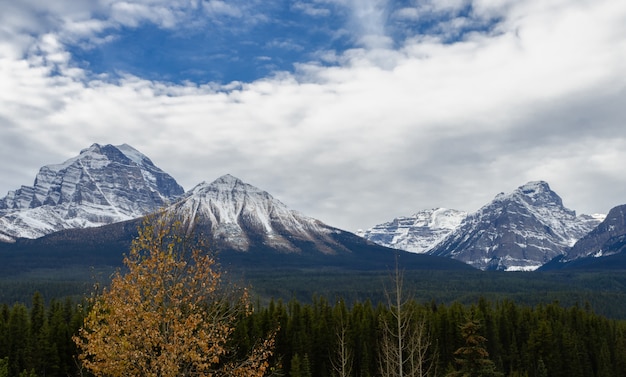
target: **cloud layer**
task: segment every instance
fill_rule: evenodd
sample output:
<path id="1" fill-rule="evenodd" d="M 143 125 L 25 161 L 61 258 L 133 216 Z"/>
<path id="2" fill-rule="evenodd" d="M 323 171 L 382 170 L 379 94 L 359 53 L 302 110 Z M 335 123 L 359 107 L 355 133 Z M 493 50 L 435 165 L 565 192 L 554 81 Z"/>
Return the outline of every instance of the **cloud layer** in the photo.
<path id="1" fill-rule="evenodd" d="M 3 2 L 0 19 L 0 152 L 0 193 L 30 184 L 40 166 L 65 160 L 93 143 L 131 144 L 176 178 L 186 189 L 227 172 L 266 190 L 296 210 L 351 231 L 424 209 L 439 206 L 473 211 L 502 191 L 509 191 L 529 180 L 547 180 L 568 207 L 584 213 L 606 212 L 613 206 L 626 203 L 626 106 L 626 4 L 608 0 L 501 1 L 477 0 L 422 1 L 409 4 L 386 1 L 319 0 L 294 2 L 286 14 L 271 2 L 173 1 L 48 1 Z M 344 42 L 310 51 L 271 74 L 248 81 L 218 82 L 173 82 L 125 72 L 95 72 L 77 60 L 75 51 L 109 43 L 126 31 L 149 25 L 165 33 L 225 29 L 239 41 L 273 23 L 288 23 L 297 14 L 323 30 L 318 33 Z M 309 45 L 293 36 L 273 35 L 274 42 L 293 47 Z"/>

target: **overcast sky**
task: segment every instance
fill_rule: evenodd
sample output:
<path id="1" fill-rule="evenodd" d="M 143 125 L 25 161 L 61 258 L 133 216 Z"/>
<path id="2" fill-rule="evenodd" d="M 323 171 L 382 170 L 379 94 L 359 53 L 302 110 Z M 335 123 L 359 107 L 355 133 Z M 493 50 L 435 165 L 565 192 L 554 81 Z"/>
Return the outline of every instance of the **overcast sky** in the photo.
<path id="1" fill-rule="evenodd" d="M 563 199 L 565 206 L 580 213 L 605 213 L 613 206 L 626 203 L 626 2 L 613 0 L 193 0 L 0 0 L 0 197 L 22 185 L 32 185 L 40 166 L 66 161 L 94 143 L 133 146 L 174 177 L 186 189 L 228 173 L 265 190 L 295 210 L 351 232 L 427 208 L 444 207 L 474 212 L 500 192 L 509 192 L 528 181 L 545 180 Z"/>

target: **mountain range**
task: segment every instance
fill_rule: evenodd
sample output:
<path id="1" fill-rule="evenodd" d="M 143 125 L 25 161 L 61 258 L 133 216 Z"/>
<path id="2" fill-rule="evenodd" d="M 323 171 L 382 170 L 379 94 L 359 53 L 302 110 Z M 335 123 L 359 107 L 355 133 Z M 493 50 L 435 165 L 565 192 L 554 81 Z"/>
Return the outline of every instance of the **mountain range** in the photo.
<path id="1" fill-rule="evenodd" d="M 442 209 L 422 211 L 410 217 L 401 217 L 357 233 L 370 240 L 389 247 L 457 259 L 482 270 L 533 271 L 556 258 L 562 258 L 563 266 L 572 260 L 603 255 L 592 250 L 584 237 L 588 234 L 592 235 L 605 228 L 602 215 L 579 215 L 564 206 L 561 198 L 543 180 L 525 183 L 509 194 L 500 193 L 490 202 L 474 213 L 466 214 L 459 211 Z M 613 219 L 613 225 L 608 227 L 615 234 L 626 234 L 626 226 Z M 446 221 L 444 227 L 436 218 L 441 214 L 453 214 L 446 217 L 455 221 Z M 615 216 L 607 216 L 607 221 Z"/>
<path id="2" fill-rule="evenodd" d="M 233 270 L 300 268 L 337 268 L 359 270 L 387 270 L 397 262 L 408 269 L 466 270 L 471 268 L 463 263 L 447 258 L 416 254 L 381 246 L 350 233 L 330 226 L 292 210 L 266 192 L 229 175 L 225 175 L 210 183 L 203 182 L 184 193 L 173 179 L 152 165 L 147 158 L 128 146 L 94 145 L 67 162 L 42 168 L 55 174 L 38 174 L 34 189 L 21 189 L 22 195 L 38 202 L 36 206 L 7 206 L 8 218 L 33 218 L 32 209 L 36 208 L 37 222 L 45 225 L 38 233 L 35 221 L 6 222 L 14 227 L 2 231 L 9 241 L 0 243 L 0 270 L 7 274 L 40 268 L 56 268 L 73 265 L 89 266 L 120 265 L 146 215 L 164 215 L 190 220 L 189 226 L 208 240 L 211 249 L 219 255 L 220 262 Z M 18 195 L 13 191 L 2 201 L 10 203 Z M 40 191 L 59 200 L 48 200 Z M 66 222 L 59 224 L 58 218 L 67 218 Z M 25 225 L 21 232 L 16 225 Z"/>
<path id="3" fill-rule="evenodd" d="M 213 248 L 219 250 L 222 261 L 235 266 L 254 268 L 291 267 L 376 269 L 387 268 L 399 259 L 405 268 L 459 270 L 471 267 L 484 270 L 534 270 L 543 266 L 562 269 L 580 260 L 621 254 L 626 232 L 623 212 L 613 209 L 603 222 L 599 216 L 579 215 L 563 206 L 561 198 L 543 181 L 529 182 L 508 194 L 500 193 L 489 203 L 473 213 L 442 208 L 420 211 L 409 217 L 402 217 L 355 234 L 331 226 L 292 210 L 266 192 L 227 174 L 210 183 L 202 182 L 187 192 L 169 175 L 154 165 L 149 158 L 127 145 L 118 146 L 94 144 L 66 162 L 41 168 L 32 186 L 23 186 L 0 200 L 0 256 L 20 265 L 54 263 L 74 263 L 82 258 L 85 263 L 115 263 L 128 248 L 144 216 L 162 211 L 191 219 L 194 227 L 207 236 Z"/>

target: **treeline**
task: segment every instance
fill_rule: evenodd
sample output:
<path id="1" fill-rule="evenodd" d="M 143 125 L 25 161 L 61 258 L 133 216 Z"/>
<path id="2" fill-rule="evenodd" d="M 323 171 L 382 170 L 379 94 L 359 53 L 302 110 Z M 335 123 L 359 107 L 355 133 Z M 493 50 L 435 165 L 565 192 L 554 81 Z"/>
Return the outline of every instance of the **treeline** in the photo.
<path id="1" fill-rule="evenodd" d="M 434 361 L 434 372 L 428 376 L 447 376 L 462 367 L 460 352 L 469 342 L 462 330 L 472 323 L 478 324 L 478 335 L 485 339 L 484 346 L 488 361 L 492 362 L 497 375 L 506 376 L 553 377 L 607 377 L 626 376 L 626 324 L 594 314 L 590 309 L 577 306 L 565 308 L 556 303 L 531 307 L 519 306 L 510 301 L 492 303 L 482 299 L 472 305 L 409 302 L 402 306 L 415 325 L 425 324 L 423 335 L 430 346 L 424 359 Z M 273 301 L 267 306 L 257 308 L 254 314 L 241 322 L 236 334 L 237 345 L 251 347 L 254 340 L 273 328 L 279 327 L 276 344 L 276 354 L 286 375 L 293 377 L 329 377 L 339 375 L 337 368 L 340 351 L 343 345 L 350 350 L 350 376 L 380 376 L 381 340 L 385 321 L 393 326 L 393 318 L 397 308 L 369 302 L 358 302 L 349 306 L 341 300 L 332 304 L 323 298 L 315 298 L 312 304 L 302 304 L 295 300 L 287 302 Z M 341 338 L 342 329 L 346 329 L 346 338 Z M 467 376 L 485 376 L 489 374 L 467 374 Z"/>
<path id="2" fill-rule="evenodd" d="M 431 376 L 445 376 L 463 368 L 463 352 L 468 346 L 467 324 L 475 324 L 474 340 L 485 339 L 476 343 L 478 354 L 493 366 L 493 375 L 517 377 L 523 376 L 534 377 L 605 377 L 626 376 L 626 323 L 608 319 L 594 313 L 587 307 L 574 306 L 566 308 L 556 303 L 531 307 L 517 305 L 511 301 L 491 302 L 481 298 L 473 305 L 405 302 L 400 308 L 411 326 L 423 326 L 421 344 L 427 346 L 423 361 L 433 365 Z M 245 353 L 268 332 L 277 329 L 273 374 L 292 377 L 333 377 L 345 372 L 350 376 L 382 376 L 380 369 L 385 328 L 394 328 L 398 307 L 364 301 L 348 304 L 341 300 L 330 302 L 325 298 L 318 297 L 305 304 L 298 301 L 272 301 L 266 305 L 257 304 L 253 313 L 241 319 L 236 328 L 231 345 Z M 0 305 L 0 376 L 71 376 L 86 375 L 78 363 L 72 337 L 81 325 L 85 314 L 84 307 L 69 300 L 52 301 L 46 306 L 41 294 L 36 293 L 28 307 L 22 304 Z"/>
<path id="3" fill-rule="evenodd" d="M 28 307 L 20 302 L 11 306 L 4 304 L 0 305 L 0 377 L 17 376 L 23 377 L 46 376 L 72 376 L 79 375 L 80 367 L 76 361 L 76 349 L 71 337 L 76 333 L 82 324 L 84 313 L 82 306 L 75 303 L 70 299 L 60 301 L 52 299 L 46 306 L 43 296 L 38 292 L 33 295 L 32 300 Z"/>

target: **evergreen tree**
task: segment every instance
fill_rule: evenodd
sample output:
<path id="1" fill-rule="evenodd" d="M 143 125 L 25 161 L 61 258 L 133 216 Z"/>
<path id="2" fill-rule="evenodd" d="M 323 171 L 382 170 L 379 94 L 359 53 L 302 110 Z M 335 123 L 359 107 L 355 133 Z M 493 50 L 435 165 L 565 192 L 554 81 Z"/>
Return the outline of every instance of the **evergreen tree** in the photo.
<path id="1" fill-rule="evenodd" d="M 46 375 L 46 362 L 50 355 L 49 339 L 48 334 L 49 330 L 45 314 L 45 306 L 43 296 L 38 291 L 33 295 L 32 304 L 30 311 L 30 351 L 31 359 L 30 361 L 32 368 L 42 375 Z"/>
<path id="2" fill-rule="evenodd" d="M 0 377 L 8 377 L 9 375 L 9 364 L 8 357 L 4 357 L 6 358 L 0 359 Z"/>
<path id="3" fill-rule="evenodd" d="M 297 353 L 292 357 L 289 377 L 312 377 L 309 358 L 306 354 L 302 357 Z"/>
<path id="4" fill-rule="evenodd" d="M 0 307 L 0 359 L 8 355 L 9 351 L 9 343 L 8 328 L 9 316 L 10 310 L 7 304 L 2 304 Z"/>
<path id="5" fill-rule="evenodd" d="M 28 367 L 30 362 L 29 341 L 30 336 L 29 329 L 28 309 L 22 304 L 15 304 L 12 308 L 9 317 L 7 334 L 9 342 L 8 346 L 9 376 L 16 376 Z"/>
<path id="6" fill-rule="evenodd" d="M 455 371 L 448 374 L 448 377 L 495 377 L 502 376 L 502 373 L 497 372 L 493 361 L 489 359 L 489 354 L 485 347 L 487 339 L 479 334 L 480 324 L 476 319 L 470 319 L 462 325 L 460 330 L 466 344 L 455 351 L 456 361 L 459 368 Z"/>

